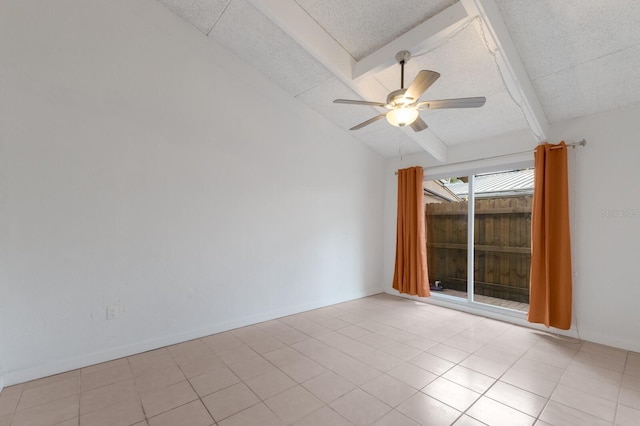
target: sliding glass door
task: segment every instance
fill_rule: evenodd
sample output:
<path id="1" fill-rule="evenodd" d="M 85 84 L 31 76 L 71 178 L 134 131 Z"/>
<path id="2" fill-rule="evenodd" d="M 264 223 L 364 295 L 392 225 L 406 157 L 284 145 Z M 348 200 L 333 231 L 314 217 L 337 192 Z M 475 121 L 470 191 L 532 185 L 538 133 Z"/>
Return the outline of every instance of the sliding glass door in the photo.
<path id="1" fill-rule="evenodd" d="M 526 312 L 528 308 L 529 292 L 531 209 L 533 186 L 533 169 L 521 169 L 435 180 L 425 182 L 428 266 L 432 293 L 463 299 L 470 302 Z"/>

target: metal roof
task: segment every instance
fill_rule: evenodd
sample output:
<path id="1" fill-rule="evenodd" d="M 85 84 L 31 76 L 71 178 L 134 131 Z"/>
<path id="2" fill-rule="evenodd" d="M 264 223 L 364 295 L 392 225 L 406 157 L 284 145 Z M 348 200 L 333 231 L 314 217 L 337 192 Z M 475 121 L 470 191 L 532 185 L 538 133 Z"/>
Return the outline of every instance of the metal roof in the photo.
<path id="1" fill-rule="evenodd" d="M 524 169 L 520 170 L 476 175 L 474 179 L 475 192 L 477 197 L 505 196 L 510 195 L 523 195 L 533 193 L 534 173 L 534 169 Z M 463 182 L 457 182 L 444 185 L 458 196 L 462 198 L 466 198 L 468 194 L 468 184 Z"/>

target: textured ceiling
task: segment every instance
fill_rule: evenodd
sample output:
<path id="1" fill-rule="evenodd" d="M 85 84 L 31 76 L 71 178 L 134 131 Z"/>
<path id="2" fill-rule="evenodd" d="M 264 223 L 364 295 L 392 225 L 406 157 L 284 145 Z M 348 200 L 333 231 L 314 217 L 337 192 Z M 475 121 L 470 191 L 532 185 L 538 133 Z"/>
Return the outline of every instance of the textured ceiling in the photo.
<path id="1" fill-rule="evenodd" d="M 640 103 L 640 84 L 635 83 L 640 65 L 640 2 L 636 0 L 616 0 L 612 1 L 592 0 L 497 0 L 497 4 L 550 120 L 556 122 L 597 112 Z"/>
<path id="2" fill-rule="evenodd" d="M 359 60 L 403 34 L 437 13 L 456 2 L 455 0 L 442 0 L 436 1 L 414 0 L 393 1 L 385 0 L 295 0 L 314 20 L 330 34 L 354 59 Z"/>
<path id="3" fill-rule="evenodd" d="M 333 99 L 340 98 L 385 101 L 387 92 L 400 88 L 400 68 L 393 59 L 394 53 L 385 44 L 416 40 L 407 37 L 457 7 L 464 7 L 465 17 L 447 31 L 407 48 L 414 55 L 405 68 L 405 87 L 421 69 L 437 71 L 442 75 L 423 96 L 421 100 L 484 96 L 488 99 L 483 108 L 422 111 L 421 115 L 430 128 L 417 134 L 390 126 L 382 119 L 351 134 L 387 158 L 426 150 L 425 144 L 433 143 L 443 147 L 527 129 L 539 139 L 547 119 L 552 122 L 640 103 L 640 85 L 635 83 L 640 62 L 640 7 L 637 0 L 615 0 L 615 4 L 599 0 L 465 0 L 461 6 L 454 0 L 352 0 L 157 0 L 206 35 L 211 37 L 278 84 L 285 90 L 345 130 L 384 111 L 374 107 L 332 104 Z M 358 79 L 341 72 L 331 58 L 345 55 L 349 60 L 365 62 L 382 52 L 385 62 Z M 293 22 L 306 17 L 305 24 L 326 35 L 336 45 L 330 48 L 321 40 L 302 38 L 283 23 L 292 7 L 298 14 Z M 474 8 L 478 5 L 488 12 L 480 17 Z M 317 54 L 332 49 L 327 58 Z"/>

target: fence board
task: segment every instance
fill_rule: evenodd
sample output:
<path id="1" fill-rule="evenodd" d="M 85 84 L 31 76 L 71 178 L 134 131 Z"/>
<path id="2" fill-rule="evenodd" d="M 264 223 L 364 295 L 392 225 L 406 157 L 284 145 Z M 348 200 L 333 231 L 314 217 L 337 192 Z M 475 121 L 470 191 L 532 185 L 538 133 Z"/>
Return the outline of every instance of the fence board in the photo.
<path id="1" fill-rule="evenodd" d="M 531 250 L 529 247 L 520 247 L 492 245 L 484 245 L 474 244 L 474 251 L 496 252 L 503 253 L 509 253 L 530 254 Z M 430 248 L 456 249 L 457 250 L 467 250 L 467 244 L 451 243 L 427 242 L 427 247 Z"/>

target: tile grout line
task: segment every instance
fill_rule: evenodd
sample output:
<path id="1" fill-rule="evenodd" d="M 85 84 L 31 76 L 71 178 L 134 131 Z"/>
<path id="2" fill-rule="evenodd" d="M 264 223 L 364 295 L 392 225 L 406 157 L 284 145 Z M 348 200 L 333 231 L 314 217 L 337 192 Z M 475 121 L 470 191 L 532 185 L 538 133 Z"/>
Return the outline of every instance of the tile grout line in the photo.
<path id="1" fill-rule="evenodd" d="M 620 405 L 620 400 L 622 392 L 622 388 L 624 379 L 625 371 L 627 370 L 627 366 L 629 362 L 629 355 L 630 357 L 629 351 L 626 351 L 625 356 L 625 360 L 622 375 L 618 389 L 618 392 L 616 400 L 616 405 L 614 415 L 614 419 L 613 424 L 615 425 L 618 418 L 618 413 Z"/>

